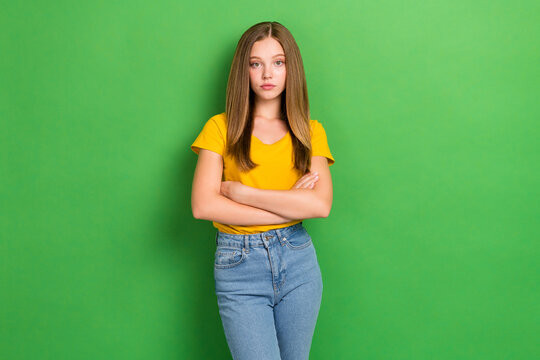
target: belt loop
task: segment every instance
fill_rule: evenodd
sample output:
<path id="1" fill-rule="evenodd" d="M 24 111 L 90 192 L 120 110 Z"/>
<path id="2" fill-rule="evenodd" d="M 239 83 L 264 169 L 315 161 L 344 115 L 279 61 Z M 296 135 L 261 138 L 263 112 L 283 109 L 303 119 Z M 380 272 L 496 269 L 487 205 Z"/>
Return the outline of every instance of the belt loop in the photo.
<path id="1" fill-rule="evenodd" d="M 247 235 L 244 235 L 244 244 L 245 252 L 248 253 L 249 253 L 249 235 L 245 234 Z"/>

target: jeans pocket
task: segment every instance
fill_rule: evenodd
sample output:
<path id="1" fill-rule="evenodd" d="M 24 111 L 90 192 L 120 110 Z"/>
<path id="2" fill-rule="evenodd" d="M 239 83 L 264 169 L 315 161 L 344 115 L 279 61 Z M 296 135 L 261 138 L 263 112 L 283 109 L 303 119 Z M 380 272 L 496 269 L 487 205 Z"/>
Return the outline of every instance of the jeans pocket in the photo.
<path id="1" fill-rule="evenodd" d="M 306 229 L 303 228 L 291 234 L 287 237 L 283 238 L 283 240 L 289 249 L 298 250 L 306 248 L 312 244 L 312 240 Z"/>
<path id="2" fill-rule="evenodd" d="M 220 269 L 231 268 L 236 266 L 243 262 L 246 256 L 243 247 L 242 249 L 218 247 L 215 253 L 215 260 L 214 267 Z"/>

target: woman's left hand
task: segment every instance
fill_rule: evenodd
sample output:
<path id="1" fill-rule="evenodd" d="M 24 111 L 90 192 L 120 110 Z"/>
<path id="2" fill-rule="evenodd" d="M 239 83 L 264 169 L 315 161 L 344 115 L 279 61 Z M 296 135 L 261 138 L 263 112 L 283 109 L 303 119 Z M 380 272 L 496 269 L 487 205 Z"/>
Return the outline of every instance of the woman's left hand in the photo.
<path id="1" fill-rule="evenodd" d="M 247 186 L 237 181 L 223 181 L 222 180 L 221 185 L 220 193 L 230 199 L 235 201 L 240 202 L 241 197 L 246 187 Z"/>

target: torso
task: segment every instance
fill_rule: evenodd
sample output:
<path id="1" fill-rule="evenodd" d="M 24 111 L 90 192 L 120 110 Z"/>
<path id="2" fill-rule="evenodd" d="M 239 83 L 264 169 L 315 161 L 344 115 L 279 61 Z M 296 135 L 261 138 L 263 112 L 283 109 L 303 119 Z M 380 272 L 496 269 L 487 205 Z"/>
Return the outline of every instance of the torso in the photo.
<path id="1" fill-rule="evenodd" d="M 259 139 L 263 143 L 269 145 L 273 144 L 277 142 L 286 136 L 288 132 L 288 127 L 285 121 L 278 119 L 272 119 L 270 120 L 258 117 L 254 117 L 254 121 L 252 135 Z"/>

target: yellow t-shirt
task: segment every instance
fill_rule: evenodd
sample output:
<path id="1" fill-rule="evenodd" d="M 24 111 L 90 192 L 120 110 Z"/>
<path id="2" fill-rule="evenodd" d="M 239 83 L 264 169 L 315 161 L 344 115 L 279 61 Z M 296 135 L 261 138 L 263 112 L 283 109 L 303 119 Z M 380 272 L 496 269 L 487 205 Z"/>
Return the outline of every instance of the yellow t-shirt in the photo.
<path id="1" fill-rule="evenodd" d="M 237 181 L 249 186 L 262 189 L 289 190 L 302 175 L 295 169 L 292 156 L 293 149 L 291 136 L 290 132 L 273 144 L 265 144 L 252 134 L 250 155 L 253 162 L 260 165 L 247 172 L 240 172 L 236 166 L 234 160 L 228 154 L 224 156 L 227 132 L 226 113 L 224 112 L 213 116 L 207 121 L 202 130 L 191 146 L 192 150 L 198 155 L 200 147 L 223 155 L 223 181 Z M 322 124 L 315 120 L 310 120 L 311 132 L 312 156 L 326 156 L 330 166 L 335 162 L 328 145 L 326 133 Z M 213 222 L 214 227 L 222 232 L 236 234 L 252 234 L 289 226 L 301 222 L 297 219 L 283 224 L 257 225 L 244 226 L 224 224 Z"/>

